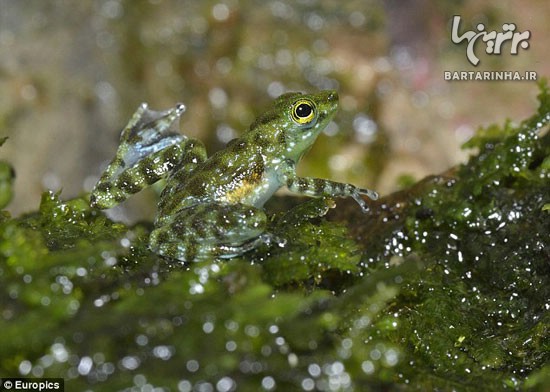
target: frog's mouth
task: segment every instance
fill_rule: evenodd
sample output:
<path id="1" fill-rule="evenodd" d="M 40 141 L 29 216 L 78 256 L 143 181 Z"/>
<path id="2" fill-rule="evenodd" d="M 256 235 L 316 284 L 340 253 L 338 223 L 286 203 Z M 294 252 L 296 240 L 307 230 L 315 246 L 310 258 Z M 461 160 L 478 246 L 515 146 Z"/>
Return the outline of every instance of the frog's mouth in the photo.
<path id="1" fill-rule="evenodd" d="M 326 119 L 329 115 L 329 112 L 325 110 L 320 112 L 319 112 L 317 121 L 315 125 L 316 126 L 320 126 L 318 125 L 324 124 L 324 123 Z"/>
<path id="2" fill-rule="evenodd" d="M 313 128 L 319 128 L 319 131 L 323 130 L 327 125 L 329 121 L 333 118 L 336 112 L 337 108 L 337 106 L 335 106 L 335 107 L 327 109 L 321 110 L 319 111 L 316 123 L 313 126 Z"/>

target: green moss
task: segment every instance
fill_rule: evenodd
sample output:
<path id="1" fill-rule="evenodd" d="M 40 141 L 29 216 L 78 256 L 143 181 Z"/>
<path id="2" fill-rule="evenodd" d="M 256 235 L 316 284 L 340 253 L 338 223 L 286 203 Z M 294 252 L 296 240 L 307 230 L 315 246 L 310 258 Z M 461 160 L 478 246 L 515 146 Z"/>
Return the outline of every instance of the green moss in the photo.
<path id="1" fill-rule="evenodd" d="M 371 204 L 371 213 L 363 214 L 352 201 L 323 199 L 309 200 L 294 207 L 280 206 L 270 222 L 270 230 L 286 242 L 284 246 L 262 247 L 238 259 L 184 265 L 153 255 L 146 246 L 150 223 L 129 227 L 111 221 L 100 212 L 89 208 L 85 197 L 63 202 L 56 193 L 44 193 L 38 212 L 12 219 L 5 213 L 0 220 L 0 374 L 13 375 L 64 377 L 70 390 L 113 391 L 148 384 L 168 390 L 200 390 L 199 384 L 210 383 L 210 390 L 487 390 L 544 390 L 550 375 L 549 303 L 550 291 L 548 212 L 550 139 L 546 124 L 550 116 L 550 98 L 546 84 L 541 84 L 540 107 L 534 116 L 515 127 L 511 122 L 482 129 L 465 147 L 478 150 L 468 163 Z"/>
<path id="2" fill-rule="evenodd" d="M 275 219 L 270 230 L 286 242 L 284 246 L 268 250 L 270 256 L 265 258 L 265 251 L 257 256 L 265 259 L 261 261 L 266 280 L 277 287 L 294 284 L 305 286 L 328 286 L 333 290 L 348 277 L 352 276 L 360 272 L 359 262 L 361 257 L 359 248 L 355 242 L 348 237 L 346 226 L 320 220 L 319 217 L 325 215 L 329 208 L 334 207 L 334 200 L 326 198 L 312 199 L 297 206 Z"/>
<path id="3" fill-rule="evenodd" d="M 0 161 L 0 209 L 2 209 L 8 205 L 11 200 L 13 196 L 13 182 L 15 175 L 13 168 L 7 163 L 3 161 Z M 8 138 L 3 136 L 0 140 L 0 148 Z"/>

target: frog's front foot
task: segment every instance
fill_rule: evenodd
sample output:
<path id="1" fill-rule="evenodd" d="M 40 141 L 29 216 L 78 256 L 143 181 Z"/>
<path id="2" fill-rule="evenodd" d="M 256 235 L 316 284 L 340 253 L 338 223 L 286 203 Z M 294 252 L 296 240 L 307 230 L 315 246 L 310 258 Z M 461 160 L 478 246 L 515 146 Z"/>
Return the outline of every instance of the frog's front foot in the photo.
<path id="1" fill-rule="evenodd" d="M 371 200 L 377 200 L 379 197 L 378 193 L 372 190 L 364 188 L 355 188 L 355 190 L 351 193 L 351 197 L 358 203 L 361 208 L 362 212 L 365 213 L 369 211 L 368 205 L 365 201 L 360 195 L 364 195 L 368 196 Z"/>
<path id="2" fill-rule="evenodd" d="M 260 240 L 265 244 L 268 246 L 272 246 L 276 245 L 282 248 L 283 247 L 287 244 L 287 240 L 272 233 L 263 233 L 263 234 L 259 236 Z"/>

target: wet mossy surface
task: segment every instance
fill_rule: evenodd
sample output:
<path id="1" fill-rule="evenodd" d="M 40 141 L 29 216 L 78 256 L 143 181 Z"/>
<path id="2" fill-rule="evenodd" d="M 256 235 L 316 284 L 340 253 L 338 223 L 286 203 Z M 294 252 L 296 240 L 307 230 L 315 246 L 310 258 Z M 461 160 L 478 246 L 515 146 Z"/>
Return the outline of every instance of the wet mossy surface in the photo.
<path id="1" fill-rule="evenodd" d="M 510 122 L 480 130 L 465 147 L 478 150 L 467 163 L 370 204 L 371 211 L 364 215 L 352 200 L 300 200 L 276 197 L 270 202 L 272 231 L 287 241 L 284 246 L 262 247 L 237 259 L 183 265 L 154 255 L 145 247 L 152 224 L 145 222 L 130 227 L 109 220 L 102 212 L 88 208 L 86 197 L 63 202 L 57 194 L 45 193 L 38 211 L 13 219 L 5 212 L 0 218 L 0 375 L 64 377 L 68 390 L 116 391 L 121 390 L 220 391 L 367 390 L 544 390 L 550 383 L 550 148 L 550 97 L 547 84 L 541 84 L 540 107 L 533 117 L 516 126 Z M 1 192 L 11 192 L 8 181 Z M 314 217 L 328 209 L 326 217 Z"/>

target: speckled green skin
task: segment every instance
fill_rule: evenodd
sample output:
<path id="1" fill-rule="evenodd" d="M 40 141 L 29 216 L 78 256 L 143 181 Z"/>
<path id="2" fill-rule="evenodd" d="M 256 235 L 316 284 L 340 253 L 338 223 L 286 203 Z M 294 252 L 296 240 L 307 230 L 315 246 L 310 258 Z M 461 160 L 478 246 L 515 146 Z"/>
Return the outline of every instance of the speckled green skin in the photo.
<path id="1" fill-rule="evenodd" d="M 378 198 L 375 192 L 350 185 L 322 179 L 297 177 L 295 166 L 334 115 L 338 106 L 338 94 L 333 91 L 323 91 L 317 94 L 286 93 L 275 100 L 271 108 L 257 119 L 242 137 L 231 141 L 225 148 L 207 159 L 204 147 L 200 142 L 178 134 L 172 129 L 174 122 L 184 110 L 182 105 L 166 112 L 151 112 L 143 104 L 123 132 L 117 154 L 92 192 L 91 204 L 100 208 L 109 208 L 161 178 L 167 177 L 167 183 L 160 200 L 154 229 L 150 237 L 150 248 L 157 253 L 183 261 L 194 261 L 212 257 L 234 257 L 254 248 L 261 243 L 281 242 L 266 231 L 267 218 L 261 207 L 283 185 L 295 193 L 315 197 L 326 196 L 354 198 L 365 212 L 368 208 L 360 195 L 364 194 L 373 199 Z"/>

